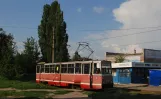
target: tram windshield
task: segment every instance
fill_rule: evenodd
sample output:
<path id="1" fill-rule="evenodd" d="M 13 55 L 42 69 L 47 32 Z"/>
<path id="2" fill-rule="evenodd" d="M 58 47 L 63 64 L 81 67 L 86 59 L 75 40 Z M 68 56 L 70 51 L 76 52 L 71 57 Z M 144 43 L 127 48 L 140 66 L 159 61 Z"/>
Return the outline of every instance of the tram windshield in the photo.
<path id="1" fill-rule="evenodd" d="M 102 66 L 101 70 L 102 74 L 111 74 L 112 73 L 111 68 L 111 63 L 105 61 L 101 63 L 101 68 Z"/>
<path id="2" fill-rule="evenodd" d="M 103 67 L 102 70 L 102 74 L 111 74 L 112 72 L 111 73 L 111 68 Z"/>

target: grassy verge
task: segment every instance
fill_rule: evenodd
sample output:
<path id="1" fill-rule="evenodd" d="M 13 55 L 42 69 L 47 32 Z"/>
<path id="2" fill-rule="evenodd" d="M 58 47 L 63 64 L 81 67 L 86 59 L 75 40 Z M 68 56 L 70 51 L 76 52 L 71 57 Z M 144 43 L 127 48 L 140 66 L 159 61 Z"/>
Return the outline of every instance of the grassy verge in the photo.
<path id="1" fill-rule="evenodd" d="M 0 91 L 0 96 L 1 98 L 5 98 L 9 96 L 16 97 L 29 97 L 42 98 L 46 97 L 49 93 L 50 92 L 46 92 L 44 91 L 45 92 L 40 91 L 42 92 L 34 91 L 26 91 L 28 92 L 23 91 L 19 92 L 13 91 Z"/>
<path id="2" fill-rule="evenodd" d="M 54 92 L 40 91 L 0 91 L 0 98 L 12 97 L 10 96 L 15 97 L 21 97 L 25 98 L 25 97 L 40 98 L 46 98 L 50 96 L 51 97 L 55 95 L 61 95 L 66 94 L 71 92 L 73 91 L 69 91 L 59 90 Z"/>
<path id="3" fill-rule="evenodd" d="M 26 89 L 56 89 L 57 87 L 45 85 L 43 84 L 36 84 L 36 82 L 28 81 L 30 82 L 25 82 L 13 80 L 9 80 L 3 79 L 4 80 L 0 79 L 0 88 L 10 88 L 23 89 L 21 90 Z"/>

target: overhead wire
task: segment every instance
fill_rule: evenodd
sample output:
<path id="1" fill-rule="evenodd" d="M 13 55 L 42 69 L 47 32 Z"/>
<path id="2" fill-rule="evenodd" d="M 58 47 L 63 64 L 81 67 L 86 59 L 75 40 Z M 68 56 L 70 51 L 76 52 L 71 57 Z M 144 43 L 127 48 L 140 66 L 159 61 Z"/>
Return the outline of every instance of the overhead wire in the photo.
<path id="1" fill-rule="evenodd" d="M 108 39 L 106 40 L 110 39 L 123 37 L 132 35 L 143 34 L 156 31 L 160 31 L 161 29 L 154 29 L 156 30 L 151 30 L 147 31 L 139 32 L 128 34 L 121 35 L 119 36 L 108 37 L 99 39 L 91 40 L 87 40 L 86 42 L 96 41 L 101 40 Z"/>
<path id="2" fill-rule="evenodd" d="M 149 43 L 147 44 L 152 43 L 161 42 L 161 40 L 157 40 L 155 41 L 151 41 L 143 42 L 139 42 L 132 45 L 135 45 L 140 44 L 144 44 Z M 114 47 L 121 46 L 128 46 L 133 44 L 126 44 L 124 45 L 117 45 Z"/>
<path id="3" fill-rule="evenodd" d="M 119 31 L 126 30 L 130 30 L 143 29 L 153 28 L 157 28 L 161 27 L 161 26 L 150 26 L 152 27 L 147 27 L 133 28 L 128 28 L 122 29 L 124 28 L 120 29 L 108 29 L 94 30 L 85 30 L 87 29 L 83 30 L 76 30 L 79 31 L 106 31 L 110 30 L 108 31 L 115 30 Z M 37 29 L 39 28 L 28 27 L 24 27 L 14 26 L 0 25 L 0 27 L 13 28 L 20 28 L 33 29 Z"/>
<path id="4" fill-rule="evenodd" d="M 122 37 L 133 35 L 141 34 L 150 32 L 159 31 L 161 30 L 159 27 L 161 27 L 161 26 L 156 26 L 154 27 L 147 27 L 137 28 L 133 28 L 119 29 L 106 29 L 106 31 L 109 30 L 115 30 L 119 31 L 124 30 L 132 30 L 136 29 L 134 30 L 141 29 L 155 28 L 159 28 L 160 29 L 155 29 L 147 31 L 140 32 L 128 34 L 117 36 L 104 38 L 92 40 L 87 40 L 86 42 L 96 41 L 101 40 L 108 39 L 106 40 L 110 39 Z M 0 27 L 15 28 L 19 28 L 34 29 L 38 29 L 38 28 L 24 27 L 10 26 L 1 26 L 0 24 Z M 161 40 L 157 41 L 153 41 L 145 42 L 136 43 L 134 44 L 139 44 L 150 43 L 161 42 Z M 101 31 L 101 30 L 79 30 L 82 31 Z M 125 45 L 117 45 L 120 46 L 127 46 L 132 44 L 127 44 Z M 102 30 L 102 32 L 103 31 L 105 30 Z"/>

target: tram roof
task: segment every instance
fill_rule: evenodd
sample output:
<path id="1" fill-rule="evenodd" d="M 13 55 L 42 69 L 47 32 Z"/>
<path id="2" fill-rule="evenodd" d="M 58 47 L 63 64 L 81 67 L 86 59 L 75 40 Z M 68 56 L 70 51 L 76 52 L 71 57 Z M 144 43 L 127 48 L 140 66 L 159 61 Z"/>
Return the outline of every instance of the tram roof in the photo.
<path id="1" fill-rule="evenodd" d="M 75 61 L 67 62 L 63 62 L 51 63 L 47 63 L 44 65 L 48 65 L 59 64 L 68 64 L 81 63 L 90 63 L 94 62 L 95 63 L 99 63 L 103 61 L 105 61 L 107 60 L 92 60 L 88 61 Z M 108 62 L 110 62 L 110 61 L 106 61 Z"/>

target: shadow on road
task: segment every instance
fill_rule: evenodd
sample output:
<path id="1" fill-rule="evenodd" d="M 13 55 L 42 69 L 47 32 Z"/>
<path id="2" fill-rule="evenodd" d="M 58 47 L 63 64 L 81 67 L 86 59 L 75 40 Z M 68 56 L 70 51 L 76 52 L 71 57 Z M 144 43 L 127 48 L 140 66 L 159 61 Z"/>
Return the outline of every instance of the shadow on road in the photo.
<path id="1" fill-rule="evenodd" d="M 114 88 L 116 89 L 112 89 L 99 92 L 94 92 L 88 96 L 91 97 L 93 99 L 108 99 L 106 98 L 111 99 L 161 99 L 161 93 L 152 92 L 148 92 L 137 90 L 132 89 L 118 88 Z"/>

